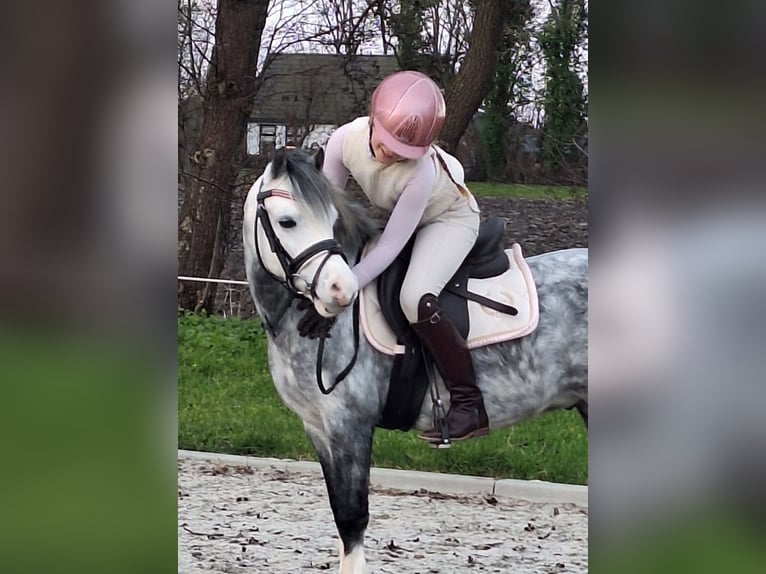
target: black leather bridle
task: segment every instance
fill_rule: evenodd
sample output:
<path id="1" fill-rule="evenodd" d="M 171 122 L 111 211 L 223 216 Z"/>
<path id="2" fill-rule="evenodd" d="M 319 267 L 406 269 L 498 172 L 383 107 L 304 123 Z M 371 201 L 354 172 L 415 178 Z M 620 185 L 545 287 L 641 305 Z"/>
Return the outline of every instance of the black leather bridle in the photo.
<path id="1" fill-rule="evenodd" d="M 338 255 L 348 264 L 347 259 L 339 243 L 334 239 L 325 239 L 311 245 L 295 257 L 290 256 L 273 230 L 264 201 L 270 197 L 281 197 L 293 200 L 292 192 L 277 188 L 263 190 L 263 181 L 257 197 L 257 221 L 261 226 L 268 241 L 271 252 L 277 257 L 285 278 L 280 277 L 267 268 L 263 261 L 258 240 L 257 224 L 255 228 L 255 243 L 257 255 L 262 268 L 273 278 L 284 286 L 291 294 L 308 298 L 312 300 L 316 297 L 316 283 L 323 268 L 331 256 Z M 311 260 L 324 252 L 325 255 L 310 282 L 300 275 L 301 269 Z M 308 292 L 299 290 L 295 285 L 295 278 L 301 278 L 308 286 Z"/>
<path id="2" fill-rule="evenodd" d="M 296 297 L 304 297 L 312 302 L 316 296 L 316 283 L 323 268 L 331 256 L 339 255 L 347 265 L 348 261 L 339 243 L 334 239 L 322 240 L 311 245 L 295 257 L 291 257 L 277 236 L 270 221 L 264 201 L 270 197 L 280 197 L 295 200 L 291 192 L 278 188 L 264 190 L 262 181 L 257 198 L 257 214 L 254 230 L 255 249 L 260 265 L 273 279 L 281 284 L 291 295 L 282 309 L 271 319 L 264 317 L 266 328 L 274 335 L 281 319 Z M 316 374 L 318 387 L 323 394 L 330 394 L 350 372 L 356 362 L 359 343 L 359 299 L 357 298 L 353 307 L 354 341 L 354 353 L 350 362 L 336 378 L 330 387 L 325 387 L 322 377 L 322 364 L 326 334 L 320 337 L 317 353 Z M 258 222 L 262 227 L 271 251 L 277 257 L 284 275 L 284 279 L 272 272 L 263 262 L 258 239 Z M 300 275 L 301 269 L 311 260 L 324 252 L 324 257 L 310 282 Z M 294 283 L 295 278 L 301 278 L 308 285 L 308 293 L 297 288 Z"/>

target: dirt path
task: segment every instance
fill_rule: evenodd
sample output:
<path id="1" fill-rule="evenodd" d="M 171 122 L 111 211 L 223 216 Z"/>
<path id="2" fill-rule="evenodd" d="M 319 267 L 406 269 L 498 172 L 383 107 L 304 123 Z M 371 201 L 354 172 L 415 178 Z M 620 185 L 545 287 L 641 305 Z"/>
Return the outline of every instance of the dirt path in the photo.
<path id="1" fill-rule="evenodd" d="M 587 573 L 587 509 L 571 504 L 544 504 L 499 497 L 446 495 L 423 492 L 402 492 L 372 488 L 370 500 L 371 519 L 366 538 L 366 554 L 370 573 L 381 574 L 480 572 L 526 574 Z M 179 573 L 222 572 L 285 573 L 321 570 L 336 572 L 338 567 L 338 541 L 323 482 L 320 475 L 217 465 L 199 460 L 180 460 L 178 466 L 178 531 Z"/>

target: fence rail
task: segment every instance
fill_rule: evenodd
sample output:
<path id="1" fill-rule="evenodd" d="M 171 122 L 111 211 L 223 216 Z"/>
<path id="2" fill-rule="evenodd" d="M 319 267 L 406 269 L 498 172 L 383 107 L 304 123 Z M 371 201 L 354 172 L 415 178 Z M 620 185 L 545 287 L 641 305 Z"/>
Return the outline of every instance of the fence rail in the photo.
<path id="1" fill-rule="evenodd" d="M 243 289 L 235 287 L 229 287 L 229 285 L 244 286 L 249 286 L 248 281 L 237 280 L 183 276 L 177 276 L 179 281 L 185 281 L 203 283 L 214 283 L 226 285 L 222 303 L 218 307 L 221 311 L 224 317 L 233 316 L 237 315 L 241 316 Z M 245 290 L 245 296 L 249 296 L 249 290 Z"/>
<path id="2" fill-rule="evenodd" d="M 232 284 L 248 286 L 249 285 L 247 281 L 236 280 L 232 280 L 209 278 L 204 278 L 185 276 L 178 276 L 178 280 L 197 282 L 213 283 L 228 284 Z"/>

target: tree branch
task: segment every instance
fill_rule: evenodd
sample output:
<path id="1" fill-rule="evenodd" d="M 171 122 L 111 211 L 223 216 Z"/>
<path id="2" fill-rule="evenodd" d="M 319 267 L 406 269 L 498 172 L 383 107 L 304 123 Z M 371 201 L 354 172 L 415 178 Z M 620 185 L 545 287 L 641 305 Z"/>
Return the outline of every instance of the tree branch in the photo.
<path id="1" fill-rule="evenodd" d="M 219 191 L 228 192 L 228 190 L 222 187 L 214 182 L 187 171 L 181 170 L 180 173 L 185 176 L 189 177 L 197 181 L 204 183 L 213 187 L 219 190 Z"/>

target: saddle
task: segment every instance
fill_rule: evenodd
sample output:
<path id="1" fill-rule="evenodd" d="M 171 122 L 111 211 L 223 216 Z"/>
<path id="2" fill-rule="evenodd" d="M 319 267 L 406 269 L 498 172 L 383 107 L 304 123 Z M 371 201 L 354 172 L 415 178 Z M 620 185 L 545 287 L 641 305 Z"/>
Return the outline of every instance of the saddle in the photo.
<path id="1" fill-rule="evenodd" d="M 537 325 L 538 311 L 536 288 L 519 246 L 515 243 L 510 250 L 503 250 L 504 218 L 494 217 L 481 223 L 476 243 L 461 266 L 439 295 L 440 306 L 467 342 L 470 349 L 523 336 L 533 331 Z M 385 272 L 363 290 L 360 305 L 361 325 L 368 340 L 378 351 L 395 356 L 386 405 L 377 426 L 389 429 L 408 430 L 412 428 L 418 415 L 429 384 L 430 358 L 425 355 L 421 343 L 402 311 L 399 302 L 401 287 L 408 268 L 414 237 Z"/>

